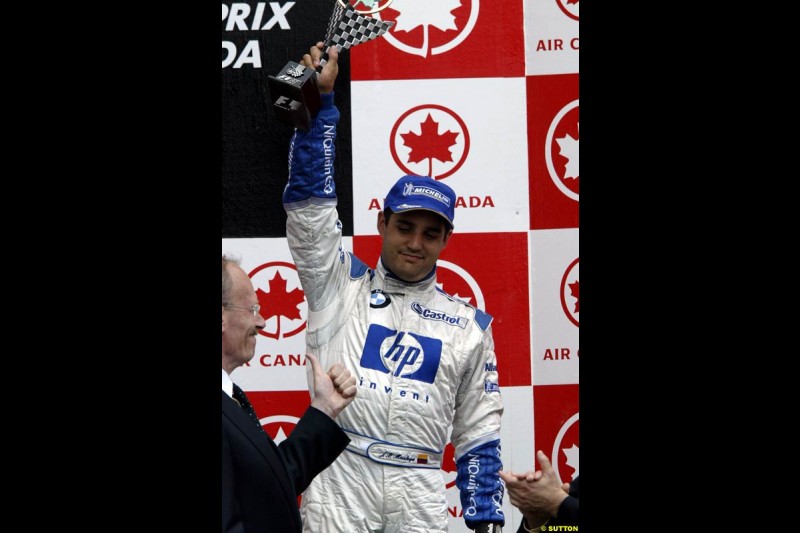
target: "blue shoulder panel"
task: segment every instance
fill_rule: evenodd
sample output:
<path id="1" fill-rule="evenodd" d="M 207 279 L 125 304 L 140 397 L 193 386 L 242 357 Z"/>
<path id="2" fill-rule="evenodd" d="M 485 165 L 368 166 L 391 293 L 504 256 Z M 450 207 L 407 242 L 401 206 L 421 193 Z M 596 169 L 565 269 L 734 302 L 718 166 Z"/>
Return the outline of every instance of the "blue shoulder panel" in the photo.
<path id="1" fill-rule="evenodd" d="M 352 253 L 346 252 L 351 258 L 350 275 L 351 279 L 357 279 L 362 277 L 366 273 L 370 270 L 369 266 Z"/>
<path id="2" fill-rule="evenodd" d="M 493 319 L 493 317 L 487 313 L 477 308 L 475 308 L 476 313 L 475 317 L 475 321 L 478 326 L 484 331 L 488 328 Z"/>

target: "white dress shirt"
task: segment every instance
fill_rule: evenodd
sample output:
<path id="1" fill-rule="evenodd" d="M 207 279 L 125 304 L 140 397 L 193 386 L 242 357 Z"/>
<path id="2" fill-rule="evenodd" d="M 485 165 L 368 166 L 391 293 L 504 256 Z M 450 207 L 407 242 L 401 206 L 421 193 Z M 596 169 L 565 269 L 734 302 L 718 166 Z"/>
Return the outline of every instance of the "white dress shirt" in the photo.
<path id="1" fill-rule="evenodd" d="M 222 368 L 222 390 L 225 391 L 232 399 L 233 389 L 233 383 L 228 373 Z"/>

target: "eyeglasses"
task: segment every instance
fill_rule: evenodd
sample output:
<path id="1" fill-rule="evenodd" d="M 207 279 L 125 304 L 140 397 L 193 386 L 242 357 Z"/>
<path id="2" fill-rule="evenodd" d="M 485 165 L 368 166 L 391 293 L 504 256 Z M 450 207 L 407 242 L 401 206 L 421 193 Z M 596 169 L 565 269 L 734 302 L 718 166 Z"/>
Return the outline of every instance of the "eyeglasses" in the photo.
<path id="1" fill-rule="evenodd" d="M 251 312 L 256 319 L 259 315 L 259 312 L 261 308 L 260 304 L 256 304 L 251 307 L 247 307 L 237 306 L 230 304 L 223 304 L 223 307 Z"/>

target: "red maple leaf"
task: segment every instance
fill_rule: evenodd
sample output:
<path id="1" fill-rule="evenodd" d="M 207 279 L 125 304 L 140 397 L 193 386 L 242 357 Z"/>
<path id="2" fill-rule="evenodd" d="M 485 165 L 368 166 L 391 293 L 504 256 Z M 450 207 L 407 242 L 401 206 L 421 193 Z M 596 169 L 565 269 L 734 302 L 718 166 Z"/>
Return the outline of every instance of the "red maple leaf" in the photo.
<path id="1" fill-rule="evenodd" d="M 438 128 L 439 124 L 433 120 L 430 112 L 424 122 L 420 123 L 420 136 L 411 131 L 399 134 L 403 139 L 405 145 L 411 148 L 408 161 L 410 163 L 417 163 L 429 158 L 429 166 L 428 175 L 432 175 L 432 160 L 436 159 L 442 162 L 446 162 L 453 161 L 451 152 L 449 148 L 455 144 L 458 133 L 449 131 L 438 134 Z"/>
<path id="2" fill-rule="evenodd" d="M 571 296 L 573 296 L 576 300 L 574 309 L 574 313 L 579 313 L 579 281 L 576 282 L 568 284 L 571 292 Z"/>
<path id="3" fill-rule="evenodd" d="M 287 293 L 287 281 L 281 276 L 279 271 L 276 271 L 275 275 L 269 282 L 269 292 L 265 292 L 259 288 L 256 293 L 261 308 L 260 313 L 265 320 L 267 320 L 272 317 L 278 317 L 277 324 L 277 331 L 274 333 L 277 339 L 280 335 L 280 316 L 283 316 L 290 320 L 301 319 L 299 305 L 305 300 L 304 293 L 300 288 L 296 288 Z"/>

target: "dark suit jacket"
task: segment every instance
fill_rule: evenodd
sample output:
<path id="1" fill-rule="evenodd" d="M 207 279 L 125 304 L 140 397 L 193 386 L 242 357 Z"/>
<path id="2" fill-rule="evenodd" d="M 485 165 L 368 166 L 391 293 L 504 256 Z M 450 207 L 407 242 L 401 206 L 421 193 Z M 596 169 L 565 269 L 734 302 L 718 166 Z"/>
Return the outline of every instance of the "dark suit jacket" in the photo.
<path id="1" fill-rule="evenodd" d="M 239 405 L 222 390 L 222 531 L 228 533 L 288 533 L 301 531 L 301 520 L 299 515 L 297 498 L 307 487 L 315 476 L 329 465 L 345 448 L 350 440 L 334 421 L 324 413 L 310 406 L 286 440 L 278 447 L 269 436 L 258 428 Z"/>
<path id="2" fill-rule="evenodd" d="M 547 523 L 548 526 L 563 525 L 579 526 L 578 514 L 579 506 L 579 476 L 570 482 L 569 496 L 563 500 L 558 510 L 557 516 L 550 519 Z M 516 533 L 526 533 L 523 526 L 524 518 Z"/>

